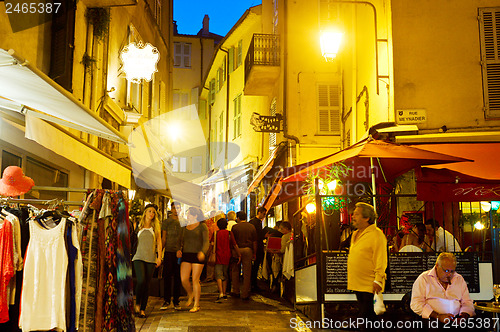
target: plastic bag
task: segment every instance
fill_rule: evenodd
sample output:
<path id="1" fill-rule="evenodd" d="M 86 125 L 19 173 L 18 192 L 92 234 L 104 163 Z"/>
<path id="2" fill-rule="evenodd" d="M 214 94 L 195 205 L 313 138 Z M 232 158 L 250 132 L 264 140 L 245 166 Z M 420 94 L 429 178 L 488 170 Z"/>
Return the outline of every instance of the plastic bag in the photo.
<path id="1" fill-rule="evenodd" d="M 374 302 L 374 311 L 376 315 L 380 315 L 386 312 L 386 308 L 383 302 L 383 297 L 382 293 L 375 293 L 374 296 L 373 300 Z"/>

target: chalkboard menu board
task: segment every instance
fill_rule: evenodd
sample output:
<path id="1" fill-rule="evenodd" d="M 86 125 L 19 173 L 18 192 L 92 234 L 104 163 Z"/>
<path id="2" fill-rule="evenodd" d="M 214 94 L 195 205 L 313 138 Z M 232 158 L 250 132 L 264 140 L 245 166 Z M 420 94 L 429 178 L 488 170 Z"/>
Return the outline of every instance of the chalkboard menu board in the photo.
<path id="1" fill-rule="evenodd" d="M 389 254 L 388 269 L 387 273 L 388 277 L 385 289 L 385 293 L 393 294 L 403 294 L 411 291 L 414 281 L 421 273 L 434 267 L 438 254 L 432 253 L 424 253 L 403 252 Z M 329 252 L 324 254 L 325 263 L 324 268 L 325 284 L 324 288 L 326 294 L 337 294 L 351 292 L 347 290 L 347 254 L 343 252 Z M 479 293 L 479 267 L 477 253 L 468 252 L 464 253 L 455 253 L 457 260 L 457 266 L 456 270 L 464 279 L 468 286 L 470 293 Z"/>
<path id="2" fill-rule="evenodd" d="M 348 254 L 344 252 L 345 253 L 331 253 L 325 254 L 325 274 L 324 272 L 326 287 L 324 288 L 326 294 L 331 294 L 348 293 L 347 286 L 347 260 Z"/>

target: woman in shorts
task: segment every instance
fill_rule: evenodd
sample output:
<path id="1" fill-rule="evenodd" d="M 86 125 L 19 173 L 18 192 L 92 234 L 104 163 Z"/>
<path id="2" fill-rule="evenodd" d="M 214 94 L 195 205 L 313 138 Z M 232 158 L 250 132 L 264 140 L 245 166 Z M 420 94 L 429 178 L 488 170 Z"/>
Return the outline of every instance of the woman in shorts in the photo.
<path id="1" fill-rule="evenodd" d="M 177 253 L 177 257 L 182 259 L 180 270 L 181 280 L 183 286 L 187 293 L 188 297 L 187 306 L 190 306 L 194 302 L 193 308 L 188 311 L 193 313 L 200 310 L 200 299 L 201 293 L 200 276 L 202 272 L 205 261 L 205 256 L 209 246 L 208 229 L 206 225 L 203 221 L 205 219 L 201 209 L 194 207 L 190 207 L 187 212 L 187 225 L 182 228 L 181 235 L 179 239 L 180 243 L 180 249 Z M 192 278 L 192 286 L 190 282 L 190 275 Z"/>

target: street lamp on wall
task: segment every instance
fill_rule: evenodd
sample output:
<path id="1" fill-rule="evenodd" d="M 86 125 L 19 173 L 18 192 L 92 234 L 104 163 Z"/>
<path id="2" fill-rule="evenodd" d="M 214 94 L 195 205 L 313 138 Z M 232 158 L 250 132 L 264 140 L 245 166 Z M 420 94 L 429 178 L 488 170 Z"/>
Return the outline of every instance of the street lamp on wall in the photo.
<path id="1" fill-rule="evenodd" d="M 323 57 L 329 62 L 335 59 L 341 44 L 343 33 L 332 30 L 326 30 L 321 33 L 320 40 L 321 49 Z"/>
<path id="2" fill-rule="evenodd" d="M 388 43 L 388 39 L 382 39 L 378 37 L 377 14 L 375 5 L 368 1 L 348 0 L 329 0 L 330 3 L 345 4 L 362 5 L 366 5 L 372 9 L 374 20 L 374 41 L 375 63 L 375 71 L 376 87 L 377 95 L 381 94 L 380 93 L 379 88 L 379 80 L 384 79 L 389 79 L 389 75 L 379 75 L 379 56 L 378 43 L 381 42 Z M 340 37 L 336 35 L 338 42 L 336 48 L 330 50 L 323 47 L 323 32 L 320 37 L 321 50 L 323 55 L 327 61 L 332 61 L 335 57 L 338 51 L 340 44 L 342 33 L 340 33 Z M 333 55 L 333 58 L 330 56 Z"/>

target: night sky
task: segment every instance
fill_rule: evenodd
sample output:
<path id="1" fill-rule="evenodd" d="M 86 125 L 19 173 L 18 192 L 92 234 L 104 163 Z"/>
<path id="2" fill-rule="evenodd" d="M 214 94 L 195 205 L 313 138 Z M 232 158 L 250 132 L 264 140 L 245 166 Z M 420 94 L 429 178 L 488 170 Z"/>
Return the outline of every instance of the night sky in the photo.
<path id="1" fill-rule="evenodd" d="M 202 27 L 202 21 L 205 14 L 208 14 L 210 18 L 209 27 L 211 32 L 224 36 L 232 27 L 249 7 L 261 4 L 262 0 L 174 0 L 174 20 L 177 22 L 179 34 L 197 34 Z"/>

